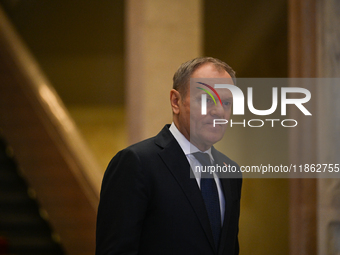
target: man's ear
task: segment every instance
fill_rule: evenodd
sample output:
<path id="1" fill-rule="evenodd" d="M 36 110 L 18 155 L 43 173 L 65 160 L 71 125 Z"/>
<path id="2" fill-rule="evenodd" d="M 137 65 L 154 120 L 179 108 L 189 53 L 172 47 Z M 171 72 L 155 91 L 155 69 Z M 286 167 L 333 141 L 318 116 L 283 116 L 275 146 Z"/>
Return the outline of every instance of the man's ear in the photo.
<path id="1" fill-rule="evenodd" d="M 181 99 L 180 94 L 177 90 L 173 89 L 170 92 L 170 101 L 173 113 L 176 114 L 180 113 L 179 112 L 179 104 Z"/>

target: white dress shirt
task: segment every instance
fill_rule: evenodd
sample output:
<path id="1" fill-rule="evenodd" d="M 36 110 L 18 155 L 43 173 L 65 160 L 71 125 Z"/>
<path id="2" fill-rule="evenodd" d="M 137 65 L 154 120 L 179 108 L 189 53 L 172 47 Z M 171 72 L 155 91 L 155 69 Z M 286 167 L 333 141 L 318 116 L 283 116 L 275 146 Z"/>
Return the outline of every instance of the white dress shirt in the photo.
<path id="1" fill-rule="evenodd" d="M 202 167 L 201 163 L 198 161 L 192 153 L 199 152 L 201 152 L 197 147 L 190 143 L 186 138 L 178 129 L 174 123 L 172 123 L 169 129 L 172 134 L 179 144 L 187 158 L 198 185 L 200 187 L 201 172 L 200 171 L 196 171 L 192 170 L 197 168 L 195 167 L 198 166 Z M 222 189 L 222 186 L 219 179 L 214 172 L 214 179 L 216 183 L 218 191 L 220 207 L 221 215 L 221 223 L 223 224 L 225 208 L 225 201 Z M 208 153 L 210 157 L 211 162 L 215 162 L 211 153 L 211 148 L 210 148 L 206 151 L 204 151 L 204 153 Z"/>

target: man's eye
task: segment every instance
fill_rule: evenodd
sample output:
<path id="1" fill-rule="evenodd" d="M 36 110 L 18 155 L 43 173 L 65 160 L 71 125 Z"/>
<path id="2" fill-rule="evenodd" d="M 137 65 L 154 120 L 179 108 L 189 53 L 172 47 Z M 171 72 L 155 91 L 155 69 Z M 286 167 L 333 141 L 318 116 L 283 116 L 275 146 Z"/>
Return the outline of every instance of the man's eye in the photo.
<path id="1" fill-rule="evenodd" d="M 228 106 L 232 103 L 228 101 L 224 101 L 226 102 L 223 102 L 224 107 L 225 106 Z"/>

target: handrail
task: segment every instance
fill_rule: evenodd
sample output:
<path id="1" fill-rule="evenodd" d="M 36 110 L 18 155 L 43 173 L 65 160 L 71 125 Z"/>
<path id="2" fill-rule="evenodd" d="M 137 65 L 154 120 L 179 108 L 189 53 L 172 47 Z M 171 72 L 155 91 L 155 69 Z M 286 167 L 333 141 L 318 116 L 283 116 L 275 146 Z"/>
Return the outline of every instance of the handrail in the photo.
<path id="1" fill-rule="evenodd" d="M 38 102 L 38 106 L 48 116 L 49 120 L 53 125 L 53 129 L 54 136 L 58 136 L 56 140 L 61 148 L 67 151 L 64 155 L 69 163 L 74 174 L 84 189 L 94 209 L 96 209 L 99 201 L 99 193 L 102 176 L 102 170 L 79 132 L 62 101 L 48 80 L 40 69 L 37 63 L 22 42 L 7 18 L 0 6 L 0 32 L 2 40 L 6 40 L 5 43 L 8 48 L 8 52 L 15 61 L 16 67 L 26 76 L 30 83 L 23 85 L 30 85 L 23 88 Z"/>

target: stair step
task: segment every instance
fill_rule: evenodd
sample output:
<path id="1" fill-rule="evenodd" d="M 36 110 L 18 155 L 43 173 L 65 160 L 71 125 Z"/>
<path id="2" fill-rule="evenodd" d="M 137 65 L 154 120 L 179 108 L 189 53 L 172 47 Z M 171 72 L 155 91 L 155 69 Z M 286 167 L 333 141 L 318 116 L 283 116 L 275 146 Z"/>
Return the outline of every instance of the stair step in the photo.
<path id="1" fill-rule="evenodd" d="M 24 255 L 61 255 L 65 254 L 61 245 L 52 237 L 56 236 L 51 230 L 50 226 L 43 212 L 40 208 L 38 203 L 35 199 L 35 193 L 30 189 L 18 170 L 14 160 L 4 141 L 0 138 L 0 237 L 4 237 L 8 242 L 9 254 Z"/>

